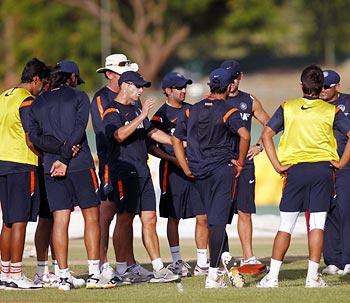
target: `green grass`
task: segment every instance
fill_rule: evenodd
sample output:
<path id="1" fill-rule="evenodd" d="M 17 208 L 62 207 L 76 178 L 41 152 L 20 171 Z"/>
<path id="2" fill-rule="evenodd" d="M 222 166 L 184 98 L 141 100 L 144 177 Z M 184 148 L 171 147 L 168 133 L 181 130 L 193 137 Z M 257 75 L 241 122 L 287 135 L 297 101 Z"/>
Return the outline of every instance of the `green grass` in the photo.
<path id="1" fill-rule="evenodd" d="M 63 292 L 53 289 L 48 289 L 28 291 L 10 291 L 0 290 L 0 302 L 7 302 L 136 302 L 231 302 L 265 302 L 299 302 L 348 302 L 350 294 L 350 276 L 342 277 L 324 277 L 330 286 L 326 289 L 304 289 L 307 264 L 307 251 L 305 239 L 301 238 L 292 239 L 292 244 L 288 252 L 286 260 L 282 267 L 280 278 L 280 289 L 255 289 L 255 284 L 262 277 L 246 276 L 247 286 L 241 290 L 232 288 L 216 290 L 204 290 L 204 278 L 200 277 L 185 278 L 181 281 L 185 292 L 180 293 L 174 283 L 157 285 L 151 284 L 141 284 L 121 287 L 109 290 L 89 290 L 81 289 Z M 70 243 L 70 266 L 77 276 L 86 277 L 86 257 L 82 240 L 75 240 Z M 255 253 L 267 263 L 271 253 L 272 239 L 256 239 L 254 243 Z M 190 264 L 194 266 L 195 252 L 193 241 L 186 240 L 182 243 L 182 254 L 185 260 L 192 260 Z M 139 240 L 135 240 L 135 252 L 136 258 L 150 269 L 148 258 Z M 30 277 L 34 275 L 35 267 L 35 259 L 25 259 L 25 273 Z M 161 249 L 164 261 L 170 261 L 165 239 L 161 239 Z M 240 248 L 236 238 L 230 245 L 232 253 L 239 256 Z M 109 260 L 113 260 L 112 248 Z"/>

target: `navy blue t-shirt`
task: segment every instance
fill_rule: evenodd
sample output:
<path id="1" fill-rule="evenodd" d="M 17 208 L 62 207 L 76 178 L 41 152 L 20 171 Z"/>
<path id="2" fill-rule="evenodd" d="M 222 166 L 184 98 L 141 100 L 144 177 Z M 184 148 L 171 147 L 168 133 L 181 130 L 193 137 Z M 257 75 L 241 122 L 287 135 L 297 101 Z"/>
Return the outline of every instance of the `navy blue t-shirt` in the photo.
<path id="1" fill-rule="evenodd" d="M 105 86 L 96 92 L 92 100 L 90 107 L 93 128 L 95 133 L 97 154 L 99 161 L 99 166 L 102 167 L 107 163 L 108 145 L 108 141 L 105 135 L 105 129 L 103 121 L 103 114 L 108 105 L 114 102 L 115 97 L 116 98 L 117 94 Z"/>
<path id="2" fill-rule="evenodd" d="M 148 156 L 147 149 L 147 143 L 148 133 L 154 129 L 147 117 L 146 118 L 131 135 L 122 142 L 118 142 L 114 137 L 114 132 L 121 127 L 128 124 L 138 116 L 140 115 L 141 111 L 140 103 L 138 101 L 133 105 L 125 105 L 115 101 L 106 107 L 103 120 L 105 127 L 105 133 L 108 140 L 108 163 L 112 179 L 114 178 L 134 176 L 141 177 L 150 177 L 150 172 L 147 163 Z"/>
<path id="3" fill-rule="evenodd" d="M 178 120 L 174 135 L 181 140 L 187 141 L 187 157 L 190 169 L 193 175 L 198 178 L 205 178 L 209 176 L 218 168 L 222 165 L 229 162 L 237 157 L 232 148 L 234 142 L 239 139 L 237 132 L 244 124 L 238 110 L 229 106 L 223 99 L 217 99 L 213 100 L 208 98 L 199 102 L 192 106 L 191 110 L 186 110 L 182 116 Z"/>
<path id="4" fill-rule="evenodd" d="M 238 91 L 238 94 L 235 96 L 229 96 L 226 102 L 227 102 L 228 105 L 238 109 L 240 113 L 243 123 L 250 133 L 251 131 L 252 120 L 253 112 L 253 104 L 254 98 L 248 93 L 242 91 Z M 238 155 L 239 151 L 239 140 L 233 147 L 234 150 Z M 246 165 L 252 165 L 254 164 L 253 160 L 248 160 L 250 159 L 246 158 Z"/>
<path id="5" fill-rule="evenodd" d="M 93 168 L 94 164 L 85 132 L 89 116 L 89 108 L 90 102 L 86 93 L 66 85 L 63 85 L 58 88 L 45 92 L 36 98 L 31 107 L 29 129 L 29 138 L 33 144 L 43 151 L 43 160 L 45 173 L 49 173 L 53 163 L 57 160 L 66 160 L 69 162 L 68 167 L 68 172 L 74 172 Z M 76 157 L 72 158 L 72 146 L 78 144 L 82 147 Z M 62 143 L 58 152 L 53 151 L 54 141 Z M 43 138 L 51 139 L 52 144 L 48 144 Z"/>
<path id="6" fill-rule="evenodd" d="M 332 104 L 333 104 L 342 111 L 347 118 L 350 119 L 349 112 L 350 114 L 350 94 L 348 94 L 340 93 L 338 99 L 333 102 Z M 337 129 L 336 128 L 334 132 L 337 142 L 337 150 L 339 155 L 342 156 L 343 153 L 348 139 L 346 135 Z"/>
<path id="7" fill-rule="evenodd" d="M 193 105 L 183 102 L 181 108 L 176 108 L 171 106 L 166 103 L 161 106 L 151 119 L 151 122 L 155 128 L 159 129 L 163 131 L 169 135 L 173 135 L 176 128 L 177 121 L 183 114 L 186 110 L 191 108 Z M 168 144 L 158 144 L 159 147 L 168 154 L 175 157 L 174 151 L 172 146 Z"/>

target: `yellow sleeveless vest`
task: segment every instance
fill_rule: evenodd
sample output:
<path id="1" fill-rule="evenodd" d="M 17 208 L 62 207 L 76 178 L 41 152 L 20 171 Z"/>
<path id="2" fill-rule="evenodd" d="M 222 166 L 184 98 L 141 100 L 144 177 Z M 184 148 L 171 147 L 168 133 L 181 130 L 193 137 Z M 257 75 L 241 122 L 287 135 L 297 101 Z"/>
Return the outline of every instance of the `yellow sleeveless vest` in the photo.
<path id="1" fill-rule="evenodd" d="M 19 112 L 20 107 L 27 104 L 21 104 L 27 98 L 32 96 L 26 89 L 20 88 L 14 88 L 6 91 L 0 95 L 0 160 L 25 164 L 38 165 L 38 158 L 27 146 L 25 137 L 25 133 L 21 123 Z"/>
<path id="2" fill-rule="evenodd" d="M 289 164 L 295 164 L 303 162 L 317 162 L 335 160 L 339 159 L 337 152 L 337 145 L 333 130 L 333 126 L 336 110 L 335 106 L 319 99 L 310 100 L 305 98 L 299 98 L 284 103 L 283 107 L 284 111 L 284 130 L 280 140 L 278 151 L 279 159 L 282 165 Z"/>

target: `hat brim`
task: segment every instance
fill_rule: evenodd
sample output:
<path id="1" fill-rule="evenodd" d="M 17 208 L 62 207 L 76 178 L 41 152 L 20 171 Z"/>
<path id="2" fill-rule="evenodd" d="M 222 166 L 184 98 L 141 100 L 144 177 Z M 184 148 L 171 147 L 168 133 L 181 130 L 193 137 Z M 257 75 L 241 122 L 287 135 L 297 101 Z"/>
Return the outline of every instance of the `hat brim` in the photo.
<path id="1" fill-rule="evenodd" d="M 111 71 L 118 74 L 121 74 L 127 71 L 132 71 L 137 72 L 139 69 L 139 67 L 137 63 L 131 63 L 130 65 L 124 66 L 113 65 L 106 67 L 102 67 L 96 70 L 97 73 L 104 73 L 108 71 Z"/>
<path id="2" fill-rule="evenodd" d="M 190 79 L 182 78 L 184 79 L 180 79 L 174 83 L 173 83 L 169 85 L 164 85 L 162 82 L 162 89 L 168 88 L 176 86 L 177 87 L 183 87 L 187 85 L 189 85 L 193 83 L 194 82 Z"/>
<path id="3" fill-rule="evenodd" d="M 83 84 L 86 82 L 79 76 L 78 75 L 78 80 L 77 85 Z"/>

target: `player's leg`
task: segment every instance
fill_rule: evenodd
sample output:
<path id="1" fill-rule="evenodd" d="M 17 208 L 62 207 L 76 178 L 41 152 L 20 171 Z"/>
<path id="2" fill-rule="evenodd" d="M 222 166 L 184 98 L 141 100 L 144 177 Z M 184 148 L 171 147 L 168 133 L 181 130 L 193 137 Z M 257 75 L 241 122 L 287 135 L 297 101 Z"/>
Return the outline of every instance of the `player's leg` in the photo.
<path id="1" fill-rule="evenodd" d="M 238 210 L 238 218 L 237 227 L 243 253 L 243 260 L 245 261 L 253 257 L 254 256 L 252 246 L 252 225 L 251 214 L 249 213 L 245 213 L 241 211 Z"/>
<path id="2" fill-rule="evenodd" d="M 100 224 L 101 236 L 100 251 L 101 265 L 105 264 L 103 263 L 108 263 L 107 255 L 109 240 L 109 233 L 110 225 L 113 219 L 116 212 L 115 202 L 108 200 L 101 201 L 100 208 L 100 218 L 99 220 Z"/>
<path id="3" fill-rule="evenodd" d="M 204 274 L 205 276 L 208 272 L 209 267 L 208 264 L 208 251 L 207 247 L 208 247 L 209 232 L 207 216 L 205 214 L 201 214 L 196 216 L 195 237 L 196 246 L 197 250 L 197 261 L 196 266 L 194 271 L 194 275 L 198 276 Z"/>

